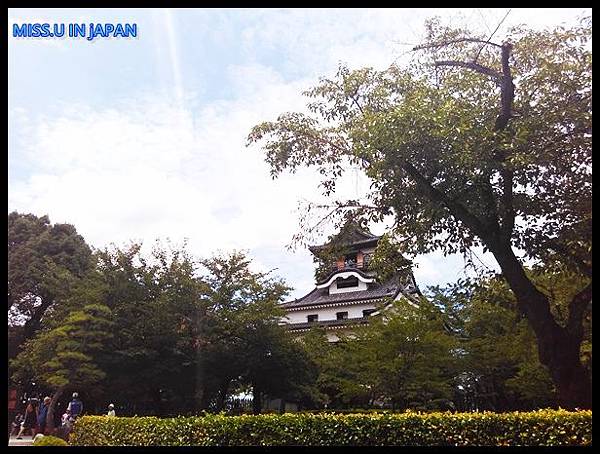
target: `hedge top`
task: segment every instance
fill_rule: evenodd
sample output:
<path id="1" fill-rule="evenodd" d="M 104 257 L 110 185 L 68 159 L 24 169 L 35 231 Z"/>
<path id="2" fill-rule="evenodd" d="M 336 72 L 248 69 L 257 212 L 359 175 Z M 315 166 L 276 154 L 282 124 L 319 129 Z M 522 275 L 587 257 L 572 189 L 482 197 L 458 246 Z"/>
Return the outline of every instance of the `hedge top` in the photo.
<path id="1" fill-rule="evenodd" d="M 231 416 L 221 414 L 196 417 L 159 418 L 155 417 L 125 417 L 85 416 L 76 421 L 69 444 L 91 446 L 186 446 L 190 445 L 221 446 L 305 445 L 312 446 L 346 445 L 373 446 L 381 445 L 430 446 L 537 446 L 592 445 L 592 411 L 571 412 L 563 410 L 542 410 L 533 412 L 494 413 L 490 412 L 472 413 L 390 413 L 320 414 L 298 413 Z"/>

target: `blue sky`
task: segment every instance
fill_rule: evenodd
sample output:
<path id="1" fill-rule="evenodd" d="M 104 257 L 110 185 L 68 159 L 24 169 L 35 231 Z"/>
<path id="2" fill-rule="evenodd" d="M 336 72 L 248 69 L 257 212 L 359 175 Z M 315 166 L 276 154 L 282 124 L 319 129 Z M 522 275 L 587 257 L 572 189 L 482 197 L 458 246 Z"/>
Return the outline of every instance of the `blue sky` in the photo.
<path id="1" fill-rule="evenodd" d="M 121 245 L 132 239 L 151 244 L 157 238 L 179 242 L 188 237 L 192 253 L 201 257 L 235 248 L 249 250 L 259 270 L 276 269 L 295 289 L 294 298 L 312 289 L 313 263 L 307 250 L 287 251 L 286 246 L 298 227 L 297 203 L 301 200 L 319 200 L 318 176 L 309 169 L 271 181 L 260 150 L 243 146 L 249 129 L 259 121 L 271 119 L 282 112 L 305 109 L 301 92 L 316 82 L 320 76 L 333 74 L 341 60 L 352 67 L 371 66 L 383 69 L 396 60 L 402 63 L 410 46 L 422 42 L 424 20 L 436 14 L 451 22 L 486 32 L 493 29 L 506 13 L 506 9 L 404 9 L 388 10 L 204 9 L 188 10 L 10 9 L 9 34 L 13 23 L 137 23 L 137 39 L 39 39 L 9 38 L 9 209 L 49 216 L 53 222 L 72 222 L 89 243 L 100 248 L 111 242 Z M 444 284 L 462 276 L 462 258 L 431 254 L 414 258 L 419 265 L 414 273 L 420 286 Z M 537 28 L 573 22 L 585 9 L 512 10 L 499 31 L 522 22 Z M 339 196 L 357 197 L 368 184 L 360 175 L 350 173 L 340 186 Z M 493 268 L 494 260 L 480 253 L 481 259 Z M 386 226 L 373 226 L 374 233 L 382 233 Z"/>

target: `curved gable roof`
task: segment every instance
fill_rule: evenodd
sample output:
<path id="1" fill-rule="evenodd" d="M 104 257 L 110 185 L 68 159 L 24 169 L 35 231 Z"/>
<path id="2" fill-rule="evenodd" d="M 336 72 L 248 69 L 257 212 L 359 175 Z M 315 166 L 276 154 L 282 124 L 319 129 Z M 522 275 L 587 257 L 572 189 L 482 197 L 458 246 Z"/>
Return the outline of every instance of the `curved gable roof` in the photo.
<path id="1" fill-rule="evenodd" d="M 376 246 L 377 243 L 381 236 L 377 236 L 362 228 L 355 222 L 351 221 L 344 225 L 338 234 L 331 237 L 327 243 L 321 245 L 309 246 L 309 250 L 315 255 L 322 250 L 333 244 L 337 244 L 343 246 L 350 246 L 354 247 L 361 246 Z"/>

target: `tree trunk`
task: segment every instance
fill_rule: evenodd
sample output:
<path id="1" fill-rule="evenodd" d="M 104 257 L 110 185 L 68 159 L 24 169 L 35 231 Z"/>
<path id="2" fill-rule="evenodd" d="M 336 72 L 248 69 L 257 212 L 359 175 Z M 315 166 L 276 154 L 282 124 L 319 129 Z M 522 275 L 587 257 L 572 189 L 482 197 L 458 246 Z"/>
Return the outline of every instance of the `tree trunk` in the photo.
<path id="1" fill-rule="evenodd" d="M 257 386 L 254 382 L 253 384 L 253 399 L 252 403 L 253 407 L 253 413 L 256 414 L 260 414 L 262 409 L 262 403 L 261 396 L 262 392 L 259 386 Z"/>
<path id="2" fill-rule="evenodd" d="M 203 362 L 198 352 L 197 355 L 197 360 L 195 376 L 195 387 L 194 391 L 195 399 L 195 410 L 208 410 L 210 406 L 210 394 L 208 391 L 205 368 L 207 367 Z"/>
<path id="3" fill-rule="evenodd" d="M 219 412 L 223 410 L 225 405 L 227 394 L 228 389 L 231 381 L 230 379 L 225 379 L 221 384 L 220 388 L 219 389 L 219 395 L 217 403 L 217 411 L 220 411 Z"/>
<path id="4" fill-rule="evenodd" d="M 59 387 L 52 396 L 52 398 L 47 412 L 46 421 L 46 429 L 49 434 L 53 434 L 55 430 L 55 421 L 54 417 L 56 406 L 66 387 Z"/>
<path id="5" fill-rule="evenodd" d="M 162 400 L 161 389 L 157 388 L 155 388 L 153 392 L 153 394 L 154 414 L 160 417 L 164 416 L 163 415 L 163 404 Z"/>
<path id="6" fill-rule="evenodd" d="M 564 327 L 559 325 L 550 311 L 550 304 L 547 296 L 538 290 L 526 275 L 521 264 L 514 254 L 509 242 L 493 242 L 487 245 L 498 262 L 503 274 L 516 297 L 519 307 L 525 314 L 536 335 L 538 342 L 538 354 L 541 363 L 548 367 L 557 391 L 559 406 L 569 409 L 580 408 L 592 408 L 590 375 L 586 368 L 582 365 L 580 357 L 580 348 L 583 337 L 582 320 L 578 320 L 570 327 Z"/>

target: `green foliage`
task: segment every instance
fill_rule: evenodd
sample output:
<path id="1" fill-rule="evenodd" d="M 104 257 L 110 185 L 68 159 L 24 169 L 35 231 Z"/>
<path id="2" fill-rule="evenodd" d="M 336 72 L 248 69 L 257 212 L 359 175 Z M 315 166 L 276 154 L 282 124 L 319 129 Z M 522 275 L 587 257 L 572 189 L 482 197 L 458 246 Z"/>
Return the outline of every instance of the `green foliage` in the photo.
<path id="1" fill-rule="evenodd" d="M 542 410 L 528 413 L 421 413 L 321 414 L 302 414 L 262 415 L 230 417 L 222 415 L 208 415 L 204 417 L 160 419 L 156 418 L 126 418 L 84 417 L 76 421 L 69 444 L 79 446 L 263 446 L 286 445 L 325 446 L 345 445 L 366 446 L 554 446 L 581 445 L 590 446 L 592 442 L 592 411 L 569 412 L 562 410 Z"/>
<path id="2" fill-rule="evenodd" d="M 455 401 L 458 408 L 500 411 L 541 408 L 556 405 L 555 389 L 547 368 L 539 362 L 535 335 L 523 315 L 517 309 L 517 304 L 514 296 L 503 279 L 498 276 L 474 281 L 462 281 L 446 289 L 432 288 L 430 298 L 439 308 L 447 322 L 449 330 L 455 335 L 460 354 L 457 358 L 457 370 L 461 371 L 455 382 L 459 387 Z"/>
<path id="3" fill-rule="evenodd" d="M 68 446 L 68 443 L 64 440 L 60 438 L 53 436 L 43 436 L 34 441 L 33 446 Z"/>
<path id="4" fill-rule="evenodd" d="M 254 127 L 248 137 L 248 143 L 261 142 L 273 175 L 304 166 L 315 166 L 321 174 L 326 194 L 332 194 L 336 179 L 352 164 L 361 166 L 373 182 L 370 202 L 356 212 L 375 221 L 386 214 L 393 214 L 397 222 L 396 230 L 412 253 L 424 253 L 439 249 L 447 253 L 463 251 L 480 243 L 480 233 L 454 215 L 449 201 L 456 201 L 488 229 L 496 223 L 509 228 L 511 222 L 502 182 L 508 171 L 513 173 L 515 188 L 512 209 L 525 219 L 510 232 L 513 244 L 535 259 L 569 262 L 590 260 L 591 216 L 591 79 L 591 18 L 586 18 L 579 26 L 542 32 L 514 29 L 504 39 L 512 44 L 512 70 L 515 86 L 514 115 L 506 131 L 495 132 L 493 128 L 498 114 L 499 95 L 496 80 L 475 71 L 435 65 L 435 61 L 452 60 L 467 61 L 478 53 L 482 43 L 465 42 L 423 49 L 412 66 L 403 68 L 393 65 L 382 71 L 366 68 L 354 70 L 341 66 L 333 78 L 323 77 L 315 87 L 305 92 L 311 114 L 287 113 Z M 455 30 L 432 21 L 428 25 L 428 43 L 438 43 L 458 38 L 478 38 L 465 30 Z M 499 49 L 488 45 L 479 53 L 477 64 L 495 69 L 499 67 Z M 423 178 L 443 197 L 433 197 L 423 183 Z M 498 159 L 499 153 L 509 156 L 506 160 Z"/>
<path id="5" fill-rule="evenodd" d="M 376 272 L 379 280 L 386 283 L 391 277 L 400 273 L 403 276 L 411 272 L 412 262 L 404 257 L 400 251 L 401 247 L 391 238 L 389 234 L 384 234 L 379 240 L 376 248 L 369 265 L 369 269 Z"/>
<path id="6" fill-rule="evenodd" d="M 115 247 L 95 252 L 96 267 L 82 279 L 73 283 L 44 318 L 42 332 L 25 344 L 25 349 L 12 363 L 14 379 L 23 381 L 36 380 L 59 398 L 68 387 L 85 392 L 87 408 L 104 407 L 107 400 L 128 404 L 123 413 L 170 415 L 191 413 L 201 409 L 222 410 L 229 397 L 241 387 L 256 386 L 259 395 L 268 394 L 297 399 L 303 399 L 306 384 L 311 382 L 314 369 L 305 352 L 278 324 L 283 312 L 279 305 L 289 290 L 283 281 L 266 273 L 255 273 L 250 270 L 251 260 L 242 252 L 210 258 L 200 263 L 192 258 L 183 247 L 166 247 L 157 243 L 149 258 L 142 253 L 141 245 L 134 243 L 121 249 Z"/>
<path id="7" fill-rule="evenodd" d="M 113 311 L 115 324 L 111 351 L 104 357 L 104 368 L 107 372 L 105 387 L 111 394 L 97 397 L 106 400 L 136 405 L 125 408 L 126 412 L 148 413 L 161 415 L 176 411 L 185 412 L 191 411 L 195 404 L 196 372 L 200 343 L 197 332 L 197 327 L 206 311 L 206 305 L 202 299 L 205 286 L 196 275 L 197 264 L 184 248 L 156 244 L 149 257 L 142 253 L 141 244 L 134 243 L 122 249 L 114 248 L 98 251 L 98 274 L 89 291 L 99 296 Z"/>
<path id="8" fill-rule="evenodd" d="M 71 284 L 86 274 L 93 266 L 90 248 L 71 224 L 51 224 L 47 216 L 38 217 L 32 214 L 22 214 L 13 212 L 8 215 L 8 305 L 10 334 L 9 357 L 14 357 L 24 341 L 31 339 L 40 328 L 42 319 L 53 306 L 58 298 L 67 294 Z"/>
<path id="9" fill-rule="evenodd" d="M 266 393 L 280 397 L 302 397 L 305 383 L 311 381 L 312 367 L 304 351 L 297 346 L 278 323 L 284 313 L 279 305 L 290 290 L 281 280 L 270 277 L 268 273 L 254 273 L 249 268 L 251 261 L 240 251 L 226 256 L 217 256 L 202 262 L 208 271 L 204 278 L 207 285 L 206 299 L 209 305 L 205 335 L 209 342 L 205 349 L 205 369 L 211 370 L 212 380 L 218 384 L 220 397 L 216 400 L 216 409 L 221 411 L 231 382 L 235 380 L 240 384 L 252 387 L 255 400 L 255 411 L 259 411 L 261 394 Z"/>
<path id="10" fill-rule="evenodd" d="M 368 390 L 371 406 L 375 400 L 390 405 L 394 408 L 428 410 L 450 409 L 453 390 L 452 385 L 458 362 L 453 352 L 458 343 L 445 329 L 441 313 L 424 299 L 417 305 L 404 299 L 396 302 L 379 317 L 374 319 L 358 336 L 357 342 L 347 342 L 353 360 L 350 367 L 355 373 L 355 382 L 364 390 Z"/>
<path id="11" fill-rule="evenodd" d="M 66 319 L 59 325 L 53 329 L 41 332 L 33 339 L 26 342 L 23 350 L 11 364 L 14 371 L 14 379 L 36 379 L 51 388 L 78 387 L 76 386 L 89 387 L 94 386 L 104 378 L 106 374 L 98 365 L 98 358 L 107 347 L 107 343 L 113 336 L 112 331 L 112 313 L 108 307 L 98 304 L 87 304 L 80 310 L 70 312 Z"/>
<path id="12" fill-rule="evenodd" d="M 315 225 L 306 225 L 307 209 L 299 223 L 305 233 L 313 235 L 314 229 L 342 216 L 376 222 L 394 216 L 393 233 L 413 255 L 437 251 L 468 255 L 473 247 L 481 246 L 493 254 L 536 334 L 540 359 L 550 370 L 561 403 L 570 408 L 591 408 L 591 387 L 589 370 L 581 363 L 580 346 L 589 347 L 583 340 L 582 327 L 591 303 L 592 239 L 592 86 L 591 17 L 585 17 L 576 26 L 537 31 L 520 28 L 509 30 L 496 44 L 462 29 L 442 26 L 439 20 L 427 21 L 426 43 L 415 48 L 415 60 L 405 68 L 393 64 L 381 71 L 370 68 L 352 70 L 342 65 L 333 77 L 322 77 L 316 86 L 306 91 L 309 113 L 284 113 L 274 120 L 258 124 L 248 134 L 248 145 L 260 142 L 273 177 L 303 167 L 314 167 L 322 176 L 321 184 L 330 202 L 318 205 L 324 214 Z M 568 316 L 549 312 L 553 296 L 534 284 L 525 274 L 524 260 L 552 271 L 567 271 L 577 275 L 578 290 L 568 305 Z M 359 167 L 371 181 L 369 192 L 360 198 L 365 202 L 334 200 L 335 185 L 343 171 Z"/>
<path id="13" fill-rule="evenodd" d="M 318 375 L 311 392 L 312 400 L 307 408 L 345 409 L 350 408 L 385 408 L 423 410 L 487 410 L 496 411 L 531 410 L 556 405 L 556 392 L 547 368 L 539 362 L 535 335 L 523 316 L 517 311 L 515 298 L 501 277 L 472 281 L 462 281 L 446 289 L 432 288 L 428 300 L 422 298 L 417 307 L 406 300 L 394 303 L 380 315 L 372 318 L 369 326 L 353 329 L 354 337 L 343 337 L 341 342 L 329 343 L 323 329 L 315 328 L 300 338 L 305 349 L 318 368 Z"/>
<path id="14" fill-rule="evenodd" d="M 344 342 L 330 343 L 327 338 L 324 329 L 315 327 L 299 339 L 303 347 L 313 363 L 317 366 L 318 374 L 310 389 L 310 403 L 309 408 L 320 408 L 327 407 L 336 409 L 359 405 L 360 396 L 347 391 L 355 388 L 349 367 L 357 358 L 352 357 Z"/>
<path id="15" fill-rule="evenodd" d="M 342 337 L 342 341 L 333 344 L 328 342 L 323 331 L 316 329 L 303 336 L 302 341 L 313 361 L 318 365 L 319 371 L 314 391 L 314 403 L 321 409 L 326 403 L 328 408 L 348 408 L 382 406 L 386 408 L 403 409 L 437 410 L 454 408 L 452 404 L 454 377 L 460 369 L 460 361 L 453 353 L 458 341 L 446 331 L 441 312 L 424 300 L 418 305 L 406 300 L 392 302 L 381 316 L 371 318 L 369 326 L 353 329 L 353 337 Z"/>

